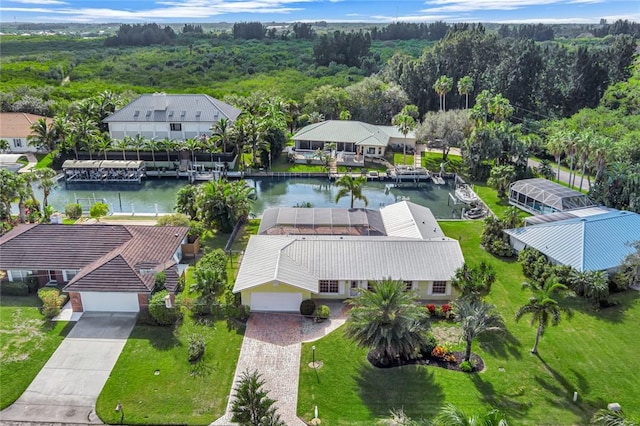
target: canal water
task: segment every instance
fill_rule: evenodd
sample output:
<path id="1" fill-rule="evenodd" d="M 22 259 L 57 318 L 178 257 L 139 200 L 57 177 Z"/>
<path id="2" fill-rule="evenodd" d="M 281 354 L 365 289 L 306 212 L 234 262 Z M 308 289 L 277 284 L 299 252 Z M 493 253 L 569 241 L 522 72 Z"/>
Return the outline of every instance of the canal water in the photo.
<path id="1" fill-rule="evenodd" d="M 57 211 L 64 211 L 65 204 L 77 202 L 87 206 L 96 201 L 105 201 L 110 207 L 110 211 L 116 213 L 155 214 L 173 212 L 177 191 L 188 183 L 184 180 L 168 179 L 147 179 L 141 184 L 74 184 L 67 187 L 62 180 L 57 188 L 49 195 L 49 202 Z M 350 197 L 344 197 L 336 204 L 335 199 L 338 190 L 329 179 L 317 178 L 265 178 L 263 179 L 246 179 L 247 184 L 256 188 L 257 199 L 253 202 L 252 213 L 257 217 L 266 209 L 272 207 L 291 207 L 309 202 L 314 207 L 339 207 L 348 208 L 350 204 Z M 418 188 L 405 183 L 401 189 L 390 182 L 370 181 L 363 187 L 362 193 L 369 200 L 368 208 L 376 209 L 404 199 L 430 208 L 436 218 L 447 219 L 460 216 L 462 205 L 453 206 L 449 194 L 454 194 L 455 182 L 449 179 L 444 186 L 431 183 L 421 183 Z M 364 202 L 356 200 L 353 207 L 364 207 Z M 42 200 L 42 192 L 35 188 L 37 199 Z"/>

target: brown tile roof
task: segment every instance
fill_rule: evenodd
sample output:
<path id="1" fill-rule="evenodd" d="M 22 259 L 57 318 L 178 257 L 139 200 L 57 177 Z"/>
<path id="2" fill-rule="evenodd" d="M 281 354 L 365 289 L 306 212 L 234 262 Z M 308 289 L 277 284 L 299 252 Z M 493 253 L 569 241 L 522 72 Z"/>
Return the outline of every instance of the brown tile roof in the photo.
<path id="1" fill-rule="evenodd" d="M 153 287 L 156 273 L 167 269 L 167 287 L 170 291 L 174 290 L 178 279 L 173 256 L 188 232 L 188 227 L 167 227 L 120 225 L 40 225 L 32 226 L 19 226 L 8 234 L 0 238 L 0 269 L 60 270 L 65 269 L 79 269 L 80 271 L 67 286 L 67 290 L 80 291 L 120 291 L 143 292 L 150 291 Z"/>
<path id="2" fill-rule="evenodd" d="M 53 120 L 50 118 L 28 113 L 14 112 L 0 112 L 0 138 L 25 138 L 32 134 L 31 126 L 40 119 L 43 118 L 50 124 Z"/>

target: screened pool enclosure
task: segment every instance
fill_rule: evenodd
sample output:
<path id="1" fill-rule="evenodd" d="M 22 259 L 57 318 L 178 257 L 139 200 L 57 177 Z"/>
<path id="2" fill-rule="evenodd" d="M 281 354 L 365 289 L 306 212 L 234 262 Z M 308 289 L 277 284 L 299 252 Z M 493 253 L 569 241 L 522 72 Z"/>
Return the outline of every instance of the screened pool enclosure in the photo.
<path id="1" fill-rule="evenodd" d="M 514 182 L 510 185 L 509 196 L 509 203 L 533 214 L 546 214 L 588 207 L 596 205 L 584 194 L 548 180 L 540 178 L 527 179 Z"/>

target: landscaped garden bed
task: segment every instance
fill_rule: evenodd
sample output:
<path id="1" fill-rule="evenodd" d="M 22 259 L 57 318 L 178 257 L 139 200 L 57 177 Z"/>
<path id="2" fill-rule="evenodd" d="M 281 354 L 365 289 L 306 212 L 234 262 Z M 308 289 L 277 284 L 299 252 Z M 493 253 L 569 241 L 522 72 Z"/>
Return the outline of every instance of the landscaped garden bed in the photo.
<path id="1" fill-rule="evenodd" d="M 390 363 L 382 363 L 379 358 L 375 353 L 371 352 L 367 355 L 367 360 L 374 366 L 378 368 L 391 368 L 400 367 L 408 365 L 423 365 L 437 367 L 455 371 L 462 371 L 461 364 L 464 360 L 464 352 L 460 351 L 449 351 L 447 354 L 448 358 L 435 356 L 431 353 L 423 353 L 418 357 L 413 359 L 399 358 Z M 476 354 L 472 354 L 470 358 L 470 362 L 473 367 L 472 371 L 483 371 L 485 367 L 484 362 L 481 357 Z"/>

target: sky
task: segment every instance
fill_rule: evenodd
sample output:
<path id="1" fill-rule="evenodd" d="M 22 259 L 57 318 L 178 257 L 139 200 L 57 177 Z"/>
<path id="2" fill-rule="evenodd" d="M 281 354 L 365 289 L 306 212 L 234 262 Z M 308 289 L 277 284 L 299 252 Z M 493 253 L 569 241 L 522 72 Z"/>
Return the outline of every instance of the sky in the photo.
<path id="1" fill-rule="evenodd" d="M 188 23 L 256 21 L 267 22 L 310 22 L 317 21 L 340 22 L 367 22 L 386 23 L 399 21 L 416 22 L 431 22 L 436 21 L 457 22 L 536 23 L 598 23 L 602 17 L 610 22 L 620 19 L 627 19 L 640 22 L 640 0 L 405 0 L 401 1 L 385 0 L 0 0 L 0 22 L 65 22 L 88 23 Z"/>

